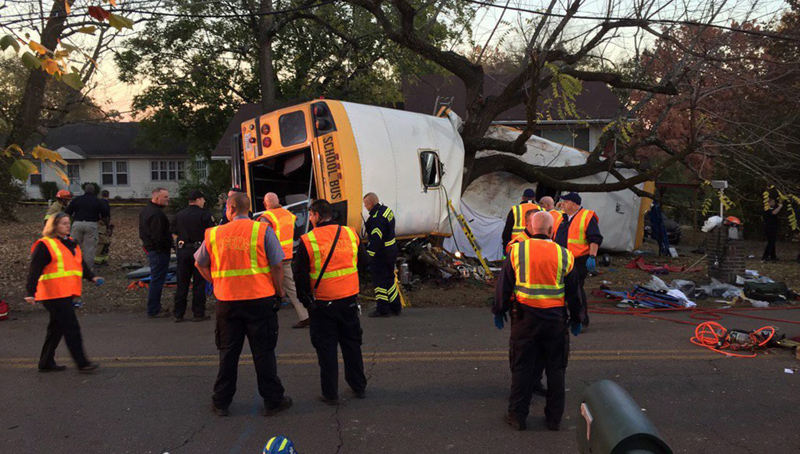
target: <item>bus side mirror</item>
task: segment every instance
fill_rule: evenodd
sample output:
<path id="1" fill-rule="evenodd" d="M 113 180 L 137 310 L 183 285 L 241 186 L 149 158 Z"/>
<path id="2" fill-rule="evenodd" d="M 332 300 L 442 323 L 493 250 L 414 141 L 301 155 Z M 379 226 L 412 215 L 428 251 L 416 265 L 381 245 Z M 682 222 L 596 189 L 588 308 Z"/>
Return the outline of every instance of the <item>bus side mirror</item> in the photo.
<path id="1" fill-rule="evenodd" d="M 625 390 L 617 384 L 609 380 L 602 380 L 591 385 L 584 393 L 579 409 L 577 432 L 577 440 L 580 454 L 672 454 L 672 450 L 665 443 L 656 429 L 644 413 L 641 408 Z"/>

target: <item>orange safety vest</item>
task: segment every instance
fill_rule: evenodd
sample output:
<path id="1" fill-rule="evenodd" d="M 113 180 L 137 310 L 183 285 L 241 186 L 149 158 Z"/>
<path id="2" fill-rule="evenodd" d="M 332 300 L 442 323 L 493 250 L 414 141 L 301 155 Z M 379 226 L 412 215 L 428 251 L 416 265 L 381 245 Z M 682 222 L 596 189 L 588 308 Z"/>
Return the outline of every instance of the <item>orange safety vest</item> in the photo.
<path id="1" fill-rule="evenodd" d="M 555 239 L 558 229 L 563 218 L 563 212 L 553 209 L 548 212 L 553 219 L 553 225 L 552 238 Z"/>
<path id="2" fill-rule="evenodd" d="M 565 276 L 572 271 L 574 263 L 574 257 L 568 250 L 550 240 L 538 239 L 531 239 L 512 245 L 509 256 L 515 272 L 516 281 L 514 293 L 516 300 L 520 303 L 534 308 L 545 309 L 565 306 Z"/>
<path id="3" fill-rule="evenodd" d="M 512 209 L 514 220 L 514 225 L 512 231 L 512 238 L 526 230 L 525 220 L 527 213 L 532 210 L 539 211 L 543 210 L 538 204 L 525 202 L 515 206 Z"/>
<path id="4" fill-rule="evenodd" d="M 264 238 L 268 224 L 241 218 L 223 225 L 210 228 L 205 231 L 205 246 L 210 257 L 212 279 L 216 298 L 221 301 L 231 301 L 252 300 L 270 297 L 276 294 L 264 243 Z"/>
<path id="5" fill-rule="evenodd" d="M 46 246 L 52 259 L 45 267 L 39 279 L 34 297 L 38 301 L 42 301 L 70 297 L 81 296 L 83 271 L 82 264 L 82 254 L 79 246 L 76 246 L 74 255 L 59 239 L 44 237 L 35 242 L 31 249 L 31 254 L 40 242 Z"/>
<path id="6" fill-rule="evenodd" d="M 269 223 L 274 230 L 285 255 L 285 260 L 291 260 L 293 257 L 293 245 L 296 216 L 289 211 L 279 206 L 278 208 L 266 210 L 258 219 L 258 221 Z"/>
<path id="7" fill-rule="evenodd" d="M 521 234 L 514 236 L 509 242 L 506 247 L 506 255 L 508 255 L 513 244 L 519 243 L 532 238 L 528 234 L 527 230 L 524 230 Z"/>
<path id="8" fill-rule="evenodd" d="M 568 238 L 568 250 L 576 257 L 581 257 L 589 253 L 589 242 L 586 236 L 586 231 L 592 218 L 596 216 L 594 211 L 582 209 L 577 213 L 576 213 L 569 227 Z"/>
<path id="9" fill-rule="evenodd" d="M 357 264 L 357 260 L 359 239 L 352 228 L 343 226 L 332 256 L 315 292 L 315 299 L 322 301 L 331 301 L 356 295 L 360 291 Z M 312 291 L 320 275 L 320 271 L 327 258 L 339 225 L 325 225 L 314 229 L 301 237 L 309 258 Z"/>

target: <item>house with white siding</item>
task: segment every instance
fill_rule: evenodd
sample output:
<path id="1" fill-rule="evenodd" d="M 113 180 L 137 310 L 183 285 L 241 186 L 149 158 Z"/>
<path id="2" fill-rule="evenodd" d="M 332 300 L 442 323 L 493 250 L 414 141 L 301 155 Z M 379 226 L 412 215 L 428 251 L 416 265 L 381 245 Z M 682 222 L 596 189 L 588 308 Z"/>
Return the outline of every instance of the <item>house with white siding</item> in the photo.
<path id="1" fill-rule="evenodd" d="M 200 178 L 206 178 L 207 167 L 205 161 L 191 162 L 186 145 L 169 139 L 157 140 L 155 145 L 142 140 L 139 122 L 124 122 L 118 123 L 106 122 L 102 123 L 79 123 L 67 125 L 51 130 L 44 141 L 47 148 L 57 151 L 68 164 L 61 167 L 69 177 L 68 186 L 49 166 L 37 164 L 40 168 L 40 174 L 30 176 L 25 186 L 28 198 L 41 198 L 39 186 L 43 181 L 57 182 L 59 189 L 68 189 L 75 194 L 82 194 L 81 185 L 88 182 L 97 183 L 104 189 L 109 191 L 111 198 L 136 199 L 148 199 L 153 189 L 163 187 L 171 191 L 176 191 L 180 182 L 190 177 L 190 166 L 194 166 Z"/>

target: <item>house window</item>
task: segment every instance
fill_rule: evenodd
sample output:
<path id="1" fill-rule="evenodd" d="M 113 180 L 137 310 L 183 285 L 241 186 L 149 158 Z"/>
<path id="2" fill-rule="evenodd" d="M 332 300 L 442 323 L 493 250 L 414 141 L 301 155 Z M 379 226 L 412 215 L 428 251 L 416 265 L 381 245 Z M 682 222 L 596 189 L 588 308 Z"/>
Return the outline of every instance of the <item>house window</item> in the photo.
<path id="1" fill-rule="evenodd" d="M 151 161 L 151 181 L 181 181 L 186 179 L 186 163 L 183 161 Z"/>
<path id="2" fill-rule="evenodd" d="M 195 159 L 194 164 L 194 168 L 196 175 L 199 180 L 206 180 L 208 177 L 208 161 L 204 158 L 200 157 Z"/>
<path id="3" fill-rule="evenodd" d="M 43 179 L 42 172 L 42 162 L 32 162 L 35 164 L 38 173 L 34 174 L 30 174 L 29 181 L 31 186 L 38 186 L 42 183 Z"/>
<path id="4" fill-rule="evenodd" d="M 123 186 L 128 185 L 128 168 L 127 161 L 101 161 L 101 184 L 104 186 Z"/>
<path id="5" fill-rule="evenodd" d="M 440 185 L 441 181 L 442 170 L 438 155 L 436 151 L 427 150 L 425 151 L 420 151 L 420 158 L 422 181 L 424 188 L 438 187 Z"/>
<path id="6" fill-rule="evenodd" d="M 67 173 L 68 179 L 72 182 L 76 181 L 80 181 L 80 164 L 68 164 L 67 167 Z"/>

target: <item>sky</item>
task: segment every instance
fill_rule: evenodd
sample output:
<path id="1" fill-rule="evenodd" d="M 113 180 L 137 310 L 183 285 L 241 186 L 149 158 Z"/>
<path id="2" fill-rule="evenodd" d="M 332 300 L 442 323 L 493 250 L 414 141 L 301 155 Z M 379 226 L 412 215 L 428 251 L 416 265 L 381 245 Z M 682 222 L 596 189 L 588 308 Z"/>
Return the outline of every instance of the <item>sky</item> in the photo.
<path id="1" fill-rule="evenodd" d="M 495 7 L 481 7 L 472 26 L 472 34 L 460 43 L 455 43 L 455 49 L 463 51 L 470 41 L 491 47 L 502 41 L 502 46 L 506 47 L 520 36 L 520 31 L 524 29 L 528 33 L 541 16 L 525 12 L 504 10 L 504 6 L 529 10 L 545 11 L 549 2 L 545 0 L 494 0 Z M 115 110 L 123 113 L 123 119 L 130 120 L 131 103 L 135 95 L 141 92 L 146 85 L 141 83 L 133 85 L 125 84 L 119 81 L 113 60 L 109 55 L 98 64 L 98 73 L 93 82 L 94 88 L 93 95 L 98 103 L 107 110 Z M 777 17 L 788 7 L 783 0 L 716 0 L 714 4 L 721 10 L 715 23 L 730 25 L 732 21 L 742 21 L 748 18 L 764 22 Z M 651 17 L 659 19 L 697 19 L 703 17 L 707 12 L 691 9 L 685 5 L 698 5 L 705 2 L 688 2 L 672 0 L 652 0 L 645 2 L 653 13 Z M 634 2 L 627 0 L 585 0 L 579 11 L 580 15 L 590 17 L 604 16 L 607 9 L 612 9 L 612 16 L 626 16 Z M 0 36 L 8 32 L 3 25 L 34 11 L 36 4 L 25 0 L 0 0 Z M 633 50 L 634 37 L 631 33 L 618 36 L 606 50 L 611 59 L 623 58 Z M 583 19 L 574 21 L 566 34 L 577 34 L 590 29 L 598 24 L 597 20 Z M 566 0 L 559 0 L 553 12 L 564 13 Z M 133 31 L 125 34 L 129 36 L 143 25 L 136 24 Z M 126 0 L 117 0 L 117 4 L 124 7 Z M 82 44 L 81 39 L 76 37 L 73 44 Z M 117 38 L 117 43 L 125 38 Z"/>

